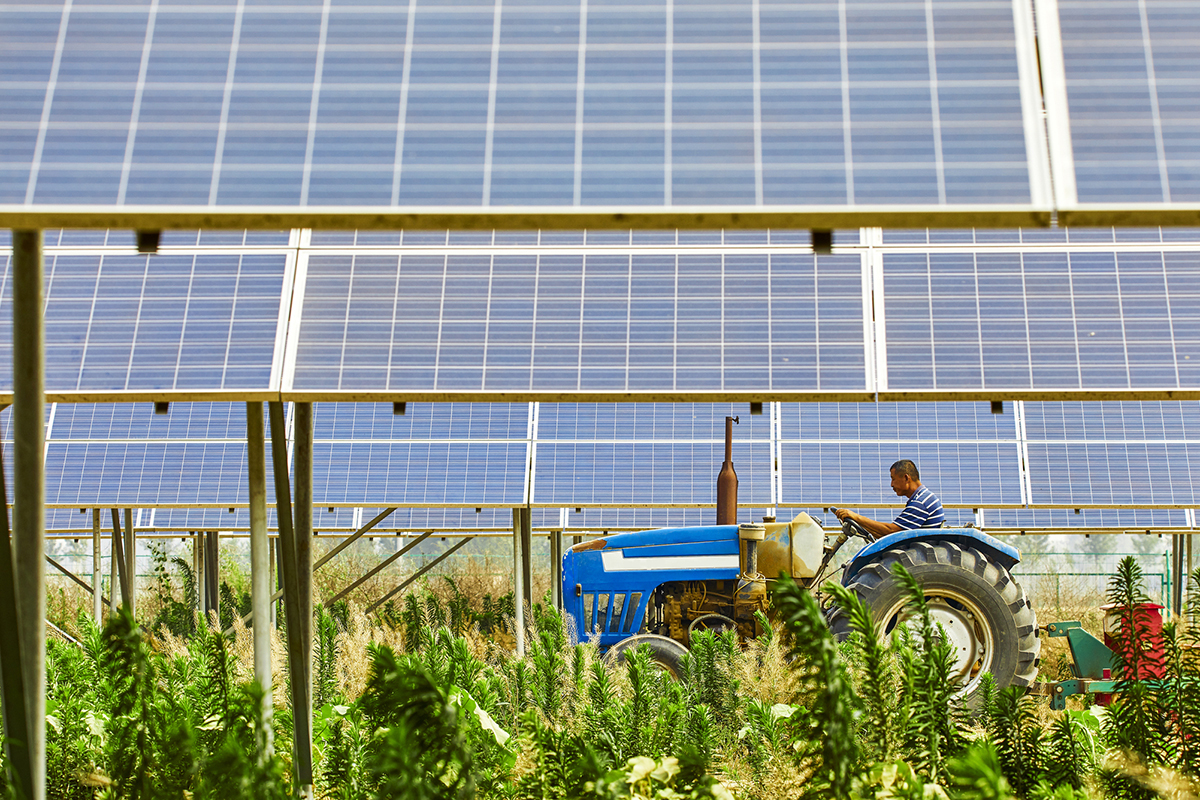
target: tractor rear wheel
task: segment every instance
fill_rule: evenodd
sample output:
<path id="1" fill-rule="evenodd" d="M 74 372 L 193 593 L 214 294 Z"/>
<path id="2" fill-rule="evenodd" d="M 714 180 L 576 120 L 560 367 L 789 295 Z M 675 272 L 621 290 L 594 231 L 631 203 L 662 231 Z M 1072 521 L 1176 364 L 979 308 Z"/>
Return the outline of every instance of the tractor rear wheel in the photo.
<path id="1" fill-rule="evenodd" d="M 688 651 L 686 647 L 673 639 L 655 634 L 638 634 L 622 640 L 610 648 L 603 657 L 606 662 L 614 665 L 623 663 L 631 652 L 642 645 L 648 645 L 652 654 L 651 661 L 661 670 L 666 673 L 673 679 L 678 679 L 680 675 L 680 663 L 682 658 Z"/>
<path id="2" fill-rule="evenodd" d="M 939 623 L 953 649 L 952 680 L 960 686 L 959 693 L 971 708 L 978 703 L 977 693 L 983 674 L 991 672 L 998 689 L 1012 685 L 1029 686 L 1037 676 L 1041 643 L 1037 636 L 1036 617 L 1023 591 L 1006 570 L 975 549 L 948 542 L 916 542 L 886 551 L 856 574 L 848 585 L 870 608 L 884 636 L 889 638 L 899 625 L 908 624 L 907 598 L 903 587 L 892 573 L 893 564 L 901 564 L 921 583 L 935 624 Z M 831 631 L 841 640 L 851 633 L 846 615 L 835 605 L 828 618 Z"/>

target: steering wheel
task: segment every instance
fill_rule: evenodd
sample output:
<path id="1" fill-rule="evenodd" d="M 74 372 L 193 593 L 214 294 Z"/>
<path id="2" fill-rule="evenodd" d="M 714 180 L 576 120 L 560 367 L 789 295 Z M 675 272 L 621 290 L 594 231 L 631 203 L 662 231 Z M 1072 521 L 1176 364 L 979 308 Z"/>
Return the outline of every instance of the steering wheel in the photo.
<path id="1" fill-rule="evenodd" d="M 848 537 L 860 536 L 868 542 L 876 541 L 876 537 L 855 521 L 848 517 L 842 520 L 842 532 Z"/>

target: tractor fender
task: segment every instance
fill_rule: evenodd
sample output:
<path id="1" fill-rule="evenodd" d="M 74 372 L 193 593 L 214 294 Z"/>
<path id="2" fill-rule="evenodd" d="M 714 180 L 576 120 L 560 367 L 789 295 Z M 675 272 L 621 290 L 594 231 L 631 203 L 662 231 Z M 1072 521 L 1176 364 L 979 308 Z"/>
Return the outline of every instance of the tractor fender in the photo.
<path id="1" fill-rule="evenodd" d="M 842 580 L 843 585 L 848 585 L 862 568 L 874 561 L 883 553 L 899 545 L 920 541 L 936 544 L 940 542 L 950 542 L 975 548 L 1005 570 L 1011 570 L 1014 565 L 1020 562 L 1020 554 L 1017 549 L 977 529 L 971 528 L 920 528 L 900 531 L 884 536 L 860 550 L 846 566 Z"/>

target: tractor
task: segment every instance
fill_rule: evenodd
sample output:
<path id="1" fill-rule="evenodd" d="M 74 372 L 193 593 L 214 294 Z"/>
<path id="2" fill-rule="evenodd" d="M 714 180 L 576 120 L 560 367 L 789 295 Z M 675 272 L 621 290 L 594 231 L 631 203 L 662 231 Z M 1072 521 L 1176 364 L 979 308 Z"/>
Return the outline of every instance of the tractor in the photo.
<path id="1" fill-rule="evenodd" d="M 811 591 L 833 576 L 836 553 L 857 536 L 868 541 L 841 569 L 840 580 L 868 604 L 886 636 L 906 621 L 906 594 L 891 569 L 901 563 L 922 584 L 933 618 L 954 648 L 953 679 L 970 705 L 985 673 L 992 673 L 997 687 L 1032 685 L 1038 673 L 1040 642 L 1034 610 L 1009 571 L 1021 560 L 1017 550 L 973 527 L 902 530 L 876 539 L 849 520 L 834 536 L 804 512 L 791 521 L 713 525 L 618 533 L 574 544 L 563 556 L 562 602 L 581 637 L 595 637 L 607 658 L 620 659 L 627 650 L 647 644 L 660 668 L 674 675 L 695 631 L 735 631 L 742 640 L 760 635 L 771 584 L 785 573 Z M 850 633 L 847 619 L 835 605 L 826 614 L 832 632 L 841 639 Z M 718 479 L 718 519 L 736 506 L 736 482 L 730 504 L 729 491 Z M 725 473 L 731 471 L 729 426 L 727 421 Z"/>

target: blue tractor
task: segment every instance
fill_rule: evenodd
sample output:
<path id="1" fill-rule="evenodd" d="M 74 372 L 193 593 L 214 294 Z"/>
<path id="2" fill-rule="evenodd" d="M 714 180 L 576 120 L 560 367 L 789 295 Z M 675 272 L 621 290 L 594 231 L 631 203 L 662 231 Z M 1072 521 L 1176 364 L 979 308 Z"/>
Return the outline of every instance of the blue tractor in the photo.
<path id="1" fill-rule="evenodd" d="M 975 528 L 942 528 L 901 531 L 876 539 L 851 524 L 832 537 L 806 513 L 789 522 L 691 527 L 621 533 L 575 544 L 563 557 L 563 594 L 565 611 L 573 618 L 581 638 L 595 637 L 610 658 L 620 658 L 626 650 L 644 644 L 650 646 L 660 667 L 673 674 L 695 630 L 735 630 L 743 639 L 761 634 L 759 613 L 768 611 L 769 586 L 785 572 L 812 590 L 833 575 L 836 552 L 853 537 L 867 538 L 867 544 L 841 568 L 841 583 L 855 591 L 873 610 L 886 633 L 905 623 L 905 594 L 890 570 L 895 563 L 903 564 L 923 586 L 934 617 L 953 646 L 955 677 L 970 704 L 985 673 L 992 673 L 998 686 L 1029 686 L 1037 677 L 1040 647 L 1035 614 L 1010 570 L 1020 559 L 1017 550 Z M 848 635 L 847 621 L 834 607 L 827 618 L 835 635 Z"/>

